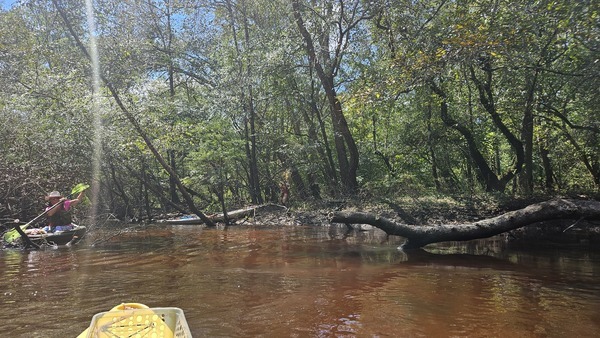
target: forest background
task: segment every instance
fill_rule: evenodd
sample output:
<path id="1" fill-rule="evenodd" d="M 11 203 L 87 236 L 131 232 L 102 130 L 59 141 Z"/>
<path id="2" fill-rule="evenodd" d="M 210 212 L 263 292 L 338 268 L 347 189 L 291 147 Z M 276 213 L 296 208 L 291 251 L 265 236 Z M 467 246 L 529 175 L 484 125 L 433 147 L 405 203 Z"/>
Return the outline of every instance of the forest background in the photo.
<path id="1" fill-rule="evenodd" d="M 572 194 L 597 194 L 600 188 L 599 95 L 600 81 L 600 15 L 597 1 L 406 0 L 344 1 L 267 0 L 156 0 L 134 1 L 22 0 L 0 11 L 0 220 L 29 219 L 40 212 L 44 195 L 53 190 L 67 191 L 78 182 L 93 182 L 93 204 L 98 214 L 114 215 L 120 219 L 149 218 L 172 211 L 200 213 L 234 209 L 249 204 L 280 203 L 281 191 L 290 190 L 288 204 L 303 207 L 315 201 L 361 198 L 365 200 L 424 197 L 470 199 L 480 196 L 509 197 Z"/>

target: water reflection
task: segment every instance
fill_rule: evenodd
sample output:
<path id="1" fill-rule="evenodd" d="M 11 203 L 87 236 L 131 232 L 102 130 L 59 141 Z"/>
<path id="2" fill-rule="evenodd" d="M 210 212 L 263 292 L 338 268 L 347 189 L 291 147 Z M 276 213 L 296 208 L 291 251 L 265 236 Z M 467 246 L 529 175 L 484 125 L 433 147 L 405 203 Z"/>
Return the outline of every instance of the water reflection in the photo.
<path id="1" fill-rule="evenodd" d="M 526 251 L 510 249 L 500 240 L 462 245 L 446 244 L 406 253 L 396 249 L 403 241 L 399 238 L 389 238 L 378 230 L 351 232 L 335 227 L 235 227 L 212 229 L 184 226 L 159 226 L 125 233 L 92 247 L 85 244 L 95 242 L 93 237 L 78 247 L 33 251 L 0 251 L 0 286 L 2 290 L 0 324 L 14 337 L 74 337 L 85 328 L 94 313 L 104 311 L 121 302 L 140 302 L 152 306 L 175 306 L 183 308 L 194 336 L 226 337 L 257 336 L 323 337 L 342 336 L 496 336 L 575 336 L 592 336 L 598 331 L 600 291 L 597 281 L 600 274 L 600 258 L 597 252 L 565 250 Z"/>

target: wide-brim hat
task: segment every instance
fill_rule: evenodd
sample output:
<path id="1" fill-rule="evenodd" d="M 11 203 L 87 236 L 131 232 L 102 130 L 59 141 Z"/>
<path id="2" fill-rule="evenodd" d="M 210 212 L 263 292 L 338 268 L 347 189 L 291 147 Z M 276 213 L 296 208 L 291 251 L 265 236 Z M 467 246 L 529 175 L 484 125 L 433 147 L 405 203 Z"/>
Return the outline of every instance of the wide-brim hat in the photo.
<path id="1" fill-rule="evenodd" d="M 61 198 L 63 197 L 61 193 L 57 191 L 53 191 L 51 192 L 46 196 L 46 200 L 49 200 L 51 198 Z"/>

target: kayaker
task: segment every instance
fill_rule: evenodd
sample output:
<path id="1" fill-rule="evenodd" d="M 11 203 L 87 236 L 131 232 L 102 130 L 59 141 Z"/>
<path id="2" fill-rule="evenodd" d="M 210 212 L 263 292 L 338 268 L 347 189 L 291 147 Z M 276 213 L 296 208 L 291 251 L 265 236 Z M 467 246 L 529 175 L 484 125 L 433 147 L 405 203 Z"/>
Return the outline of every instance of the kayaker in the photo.
<path id="1" fill-rule="evenodd" d="M 43 228 L 44 231 L 51 233 L 58 231 L 65 231 L 72 230 L 74 227 L 72 220 L 71 209 L 83 200 L 84 196 L 84 190 L 74 199 L 70 200 L 65 198 L 57 191 L 53 191 L 46 196 L 48 203 L 46 210 L 50 209 L 57 203 L 62 203 L 62 206 L 57 207 L 49 211 L 47 215 L 48 217 L 48 225 Z"/>

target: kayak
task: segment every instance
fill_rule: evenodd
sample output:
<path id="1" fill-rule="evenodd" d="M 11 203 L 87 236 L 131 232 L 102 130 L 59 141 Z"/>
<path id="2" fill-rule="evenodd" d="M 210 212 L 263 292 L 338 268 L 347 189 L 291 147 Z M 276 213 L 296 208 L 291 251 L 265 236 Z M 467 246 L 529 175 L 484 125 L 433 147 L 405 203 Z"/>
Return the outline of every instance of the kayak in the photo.
<path id="1" fill-rule="evenodd" d="M 176 225 L 199 225 L 204 223 L 200 218 L 194 215 L 186 215 L 181 217 L 172 219 L 165 220 L 166 223 Z M 212 220 L 210 216 L 207 217 Z"/>
<path id="2" fill-rule="evenodd" d="M 190 338 L 192 337 L 183 312 L 180 308 L 173 307 L 155 308 L 150 308 L 144 304 L 136 303 L 123 303 L 112 308 L 110 311 L 97 313 L 93 317 L 89 327 L 80 334 L 77 338 L 106 337 L 139 337 Z"/>
<path id="3" fill-rule="evenodd" d="M 48 208 L 41 214 L 37 216 L 33 219 L 27 223 L 21 226 L 17 225 L 12 229 L 7 231 L 3 234 L 2 238 L 5 244 L 10 245 L 17 245 L 19 240 L 24 241 L 20 236 L 25 236 L 25 231 L 32 225 L 37 221 L 43 217 L 47 216 L 47 214 L 56 208 L 63 205 L 62 200 Z M 68 199 L 75 194 L 80 194 L 84 191 L 90 187 L 88 185 L 81 183 L 74 187 L 71 193 L 65 198 Z M 24 243 L 28 246 L 35 246 L 35 243 Z M 39 233 L 37 230 L 33 233 Z M 61 193 L 55 192 L 59 195 Z"/>
<path id="4" fill-rule="evenodd" d="M 248 217 L 251 217 L 262 211 L 270 212 L 286 210 L 286 207 L 270 203 L 256 206 L 250 206 L 245 208 L 229 211 L 227 213 L 227 219 L 232 220 Z M 176 225 L 199 225 L 204 223 L 200 218 L 195 215 L 185 215 L 178 218 L 170 219 L 163 221 L 169 224 Z M 225 216 L 222 212 L 217 214 L 209 215 L 206 216 L 213 222 L 222 222 L 225 220 Z"/>
<path id="5" fill-rule="evenodd" d="M 57 245 L 62 246 L 60 245 L 74 244 L 80 240 L 84 236 L 86 232 L 86 227 L 84 226 L 75 225 L 75 226 L 72 230 L 64 231 L 58 231 L 51 233 L 32 233 L 28 234 L 28 238 L 34 243 L 38 245 L 47 244 Z"/>

